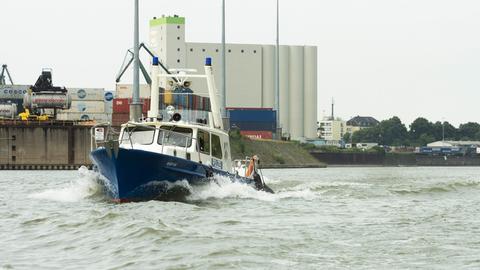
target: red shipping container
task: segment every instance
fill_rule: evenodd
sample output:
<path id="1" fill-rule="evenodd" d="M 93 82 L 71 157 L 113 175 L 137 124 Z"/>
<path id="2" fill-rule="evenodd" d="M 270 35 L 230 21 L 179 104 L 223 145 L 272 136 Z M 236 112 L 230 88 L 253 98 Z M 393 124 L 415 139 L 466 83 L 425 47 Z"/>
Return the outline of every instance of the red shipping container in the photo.
<path id="1" fill-rule="evenodd" d="M 116 113 L 129 113 L 130 109 L 130 107 L 131 99 L 121 98 L 117 98 L 113 100 L 113 112 Z M 145 115 L 146 114 L 150 108 L 150 99 L 141 99 L 142 104 L 143 102 L 142 111 Z"/>
<path id="2" fill-rule="evenodd" d="M 129 113 L 129 99 L 121 98 L 117 98 L 113 100 L 113 112 L 116 113 Z"/>
<path id="3" fill-rule="evenodd" d="M 242 131 L 244 130 L 240 131 L 241 135 L 245 136 L 251 139 L 273 139 L 273 133 L 270 131 Z"/>
<path id="4" fill-rule="evenodd" d="M 150 109 L 150 99 L 142 99 L 143 104 L 142 111 L 145 115 L 145 117 L 147 113 Z"/>
<path id="5" fill-rule="evenodd" d="M 129 120 L 129 113 L 113 113 L 112 116 L 112 126 L 120 126 L 125 123 L 127 123 Z"/>

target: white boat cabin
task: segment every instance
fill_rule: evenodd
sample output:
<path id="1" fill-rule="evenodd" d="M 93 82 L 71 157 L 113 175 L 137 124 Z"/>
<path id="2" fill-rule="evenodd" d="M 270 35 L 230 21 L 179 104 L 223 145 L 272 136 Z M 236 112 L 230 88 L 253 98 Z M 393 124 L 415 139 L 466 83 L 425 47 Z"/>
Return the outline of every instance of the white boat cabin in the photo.
<path id="1" fill-rule="evenodd" d="M 123 125 L 120 137 L 120 148 L 135 149 L 159 153 L 197 162 L 224 171 L 233 172 L 232 167 L 229 138 L 227 133 L 209 126 L 197 125 L 192 125 L 191 123 L 173 122 L 146 122 L 142 123 L 130 123 Z"/>

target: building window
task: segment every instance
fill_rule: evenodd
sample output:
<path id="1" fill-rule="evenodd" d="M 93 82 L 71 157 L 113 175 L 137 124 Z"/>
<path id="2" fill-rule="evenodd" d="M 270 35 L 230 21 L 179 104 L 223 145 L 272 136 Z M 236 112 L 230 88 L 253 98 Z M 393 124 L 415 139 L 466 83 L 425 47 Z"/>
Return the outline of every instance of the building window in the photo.
<path id="1" fill-rule="evenodd" d="M 241 53 L 244 53 L 244 50 L 242 48 Z"/>
<path id="2" fill-rule="evenodd" d="M 257 51 L 256 50 L 252 51 L 254 52 L 255 55 Z"/>
<path id="3" fill-rule="evenodd" d="M 180 40 L 180 37 L 177 37 L 177 40 Z"/>
<path id="4" fill-rule="evenodd" d="M 207 50 L 203 49 L 202 48 L 202 52 L 205 52 Z"/>
<path id="5" fill-rule="evenodd" d="M 214 50 L 217 52 L 219 52 L 219 49 Z"/>
<path id="6" fill-rule="evenodd" d="M 193 52 L 193 48 L 190 48 L 190 51 Z"/>
<path id="7" fill-rule="evenodd" d="M 180 63 L 180 59 L 177 59 L 177 63 Z"/>
<path id="8" fill-rule="evenodd" d="M 12 145 L 12 151 L 16 151 L 16 146 L 14 145 Z"/>
<path id="9" fill-rule="evenodd" d="M 228 52 L 231 53 L 231 49 L 229 49 Z"/>
<path id="10" fill-rule="evenodd" d="M 181 28 L 180 25 L 177 25 L 177 29 L 180 29 Z"/>
<path id="11" fill-rule="evenodd" d="M 16 139 L 16 135 L 12 135 L 12 140 L 15 141 Z"/>
<path id="12" fill-rule="evenodd" d="M 180 52 L 180 48 L 177 48 L 177 51 Z"/>
<path id="13" fill-rule="evenodd" d="M 15 162 L 16 160 L 16 156 L 12 156 L 12 161 Z"/>

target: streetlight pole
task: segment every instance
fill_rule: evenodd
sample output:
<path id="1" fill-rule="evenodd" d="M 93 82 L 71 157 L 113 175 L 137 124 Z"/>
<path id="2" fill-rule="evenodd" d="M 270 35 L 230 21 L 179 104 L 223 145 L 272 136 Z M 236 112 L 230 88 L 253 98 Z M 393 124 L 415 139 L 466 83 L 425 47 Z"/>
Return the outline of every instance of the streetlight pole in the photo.
<path id="1" fill-rule="evenodd" d="M 443 117 L 442 119 L 442 142 L 446 141 L 445 140 L 445 131 L 444 127 L 445 121 Z"/>
<path id="2" fill-rule="evenodd" d="M 225 29 L 225 0 L 222 0 L 222 98 L 221 107 L 222 117 L 225 118 L 227 117 L 226 110 L 226 50 Z"/>
<path id="3" fill-rule="evenodd" d="M 132 101 L 130 105 L 130 121 L 139 121 L 142 111 L 142 104 L 139 97 L 139 0 L 134 0 L 134 56 L 133 79 L 133 86 Z"/>
<path id="4" fill-rule="evenodd" d="M 274 105 L 276 112 L 277 134 L 277 139 L 281 139 L 282 134 L 277 133 L 281 133 L 280 116 L 280 81 L 279 76 L 280 70 L 279 43 L 279 0 L 276 0 L 276 37 L 275 60 L 275 96 Z"/>

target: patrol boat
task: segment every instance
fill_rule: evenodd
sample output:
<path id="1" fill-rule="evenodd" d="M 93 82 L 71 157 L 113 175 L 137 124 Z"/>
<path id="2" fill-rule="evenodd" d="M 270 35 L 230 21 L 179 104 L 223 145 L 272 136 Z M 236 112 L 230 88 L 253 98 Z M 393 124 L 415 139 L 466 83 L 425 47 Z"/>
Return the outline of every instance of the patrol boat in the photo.
<path id="1" fill-rule="evenodd" d="M 171 70 L 166 74 L 160 74 L 158 58 L 154 57 L 152 66 L 151 105 L 148 117 L 139 122 L 129 122 L 122 125 L 118 139 L 106 140 L 108 129 L 103 125 L 94 126 L 92 133 L 99 147 L 91 152 L 91 158 L 98 171 L 108 180 L 108 194 L 113 201 L 120 202 L 162 199 L 168 193 L 174 182 L 187 181 L 189 185 L 199 185 L 216 181 L 215 176 L 225 177 L 233 182 L 239 182 L 267 192 L 273 192 L 264 182 L 258 167 L 258 157 L 232 162 L 231 157 L 229 135 L 224 129 L 218 102 L 210 57 L 206 59 L 205 74 L 193 74 L 194 70 L 179 69 Z M 192 78 L 206 79 L 208 91 L 208 97 L 194 94 L 190 88 Z M 166 79 L 171 89 L 160 94 L 159 82 L 160 78 Z"/>

